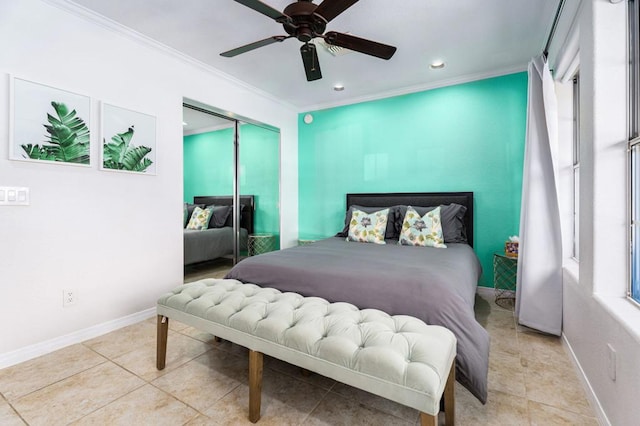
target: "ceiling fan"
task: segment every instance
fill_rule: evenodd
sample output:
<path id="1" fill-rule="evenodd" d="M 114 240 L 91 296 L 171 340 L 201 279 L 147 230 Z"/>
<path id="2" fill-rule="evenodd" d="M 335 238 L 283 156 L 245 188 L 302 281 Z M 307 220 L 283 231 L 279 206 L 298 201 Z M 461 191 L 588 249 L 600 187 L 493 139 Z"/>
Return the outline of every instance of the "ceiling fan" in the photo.
<path id="1" fill-rule="evenodd" d="M 306 75 L 308 81 L 314 81 L 322 78 L 316 47 L 311 41 L 318 37 L 323 39 L 328 44 L 359 52 L 388 60 L 395 54 L 396 47 L 361 38 L 348 34 L 332 31 L 324 33 L 328 23 L 359 0 L 325 0 L 319 5 L 313 4 L 311 0 L 299 0 L 290 4 L 281 12 L 258 0 L 235 0 L 235 1 L 268 17 L 283 25 L 284 29 L 288 35 L 282 35 L 274 36 L 258 41 L 221 53 L 222 57 L 232 57 L 249 51 L 294 37 L 304 43 L 300 49 Z"/>

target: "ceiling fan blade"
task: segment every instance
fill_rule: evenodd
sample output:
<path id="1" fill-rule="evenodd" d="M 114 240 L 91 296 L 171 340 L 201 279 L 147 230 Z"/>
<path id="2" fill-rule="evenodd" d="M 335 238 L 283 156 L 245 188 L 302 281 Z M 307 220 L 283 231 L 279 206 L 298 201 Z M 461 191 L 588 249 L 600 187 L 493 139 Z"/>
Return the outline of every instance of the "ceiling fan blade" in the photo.
<path id="1" fill-rule="evenodd" d="M 305 43 L 300 49 L 307 79 L 307 81 L 312 81 L 317 80 L 322 78 L 318 57 L 315 44 L 309 43 Z"/>
<path id="2" fill-rule="evenodd" d="M 234 0 L 237 2 L 279 22 L 282 23 L 286 21 L 290 21 L 292 19 L 290 17 L 277 10 L 266 4 L 258 0 Z"/>
<path id="3" fill-rule="evenodd" d="M 265 46 L 272 44 L 276 42 L 281 42 L 291 37 L 292 36 L 273 36 L 268 38 L 245 45 L 219 54 L 224 57 L 233 57 L 246 52 Z"/>
<path id="4" fill-rule="evenodd" d="M 357 37 L 349 34 L 340 33 L 331 31 L 333 32 L 327 32 L 324 37 L 326 42 L 333 45 L 388 60 L 393 56 L 397 49 L 396 47 Z"/>
<path id="5" fill-rule="evenodd" d="M 332 20 L 354 4 L 359 0 L 324 0 L 316 9 L 314 13 L 321 16 L 327 23 Z"/>

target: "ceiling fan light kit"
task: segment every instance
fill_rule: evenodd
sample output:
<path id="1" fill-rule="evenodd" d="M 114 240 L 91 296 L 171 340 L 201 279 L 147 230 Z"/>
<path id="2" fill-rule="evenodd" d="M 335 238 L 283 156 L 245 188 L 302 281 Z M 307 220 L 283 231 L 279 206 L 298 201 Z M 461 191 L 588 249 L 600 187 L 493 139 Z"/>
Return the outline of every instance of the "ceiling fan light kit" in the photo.
<path id="1" fill-rule="evenodd" d="M 323 39 L 318 39 L 314 41 L 314 44 L 318 45 L 322 47 L 329 53 L 334 56 L 342 56 L 353 52 L 354 51 L 337 46 L 329 44 Z"/>
<path id="2" fill-rule="evenodd" d="M 314 81 L 322 78 L 316 47 L 311 41 L 316 38 L 323 39 L 327 45 L 359 52 L 387 60 L 395 54 L 396 47 L 357 37 L 349 34 L 332 31 L 325 33 L 326 27 L 328 23 L 359 0 L 325 0 L 317 6 L 310 0 L 299 0 L 290 4 L 281 12 L 258 0 L 235 0 L 235 1 L 264 15 L 282 24 L 287 36 L 282 35 L 274 36 L 261 40 L 221 53 L 222 57 L 233 57 L 249 51 L 291 38 L 295 38 L 304 43 L 300 49 L 306 76 L 308 81 Z"/>

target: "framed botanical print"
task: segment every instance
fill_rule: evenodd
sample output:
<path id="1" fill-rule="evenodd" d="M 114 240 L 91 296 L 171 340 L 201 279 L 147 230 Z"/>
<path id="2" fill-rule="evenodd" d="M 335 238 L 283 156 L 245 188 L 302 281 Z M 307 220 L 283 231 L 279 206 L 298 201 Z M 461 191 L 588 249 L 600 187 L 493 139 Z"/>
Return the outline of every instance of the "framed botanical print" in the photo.
<path id="1" fill-rule="evenodd" d="M 156 175 L 156 117 L 106 103 L 102 103 L 101 170 L 107 170 L 147 174 Z"/>
<path id="2" fill-rule="evenodd" d="M 87 96 L 14 77 L 11 81 L 10 136 L 10 148 L 9 157 L 13 160 L 47 162 L 87 166 L 91 166 L 91 144 L 90 135 L 91 99 Z"/>

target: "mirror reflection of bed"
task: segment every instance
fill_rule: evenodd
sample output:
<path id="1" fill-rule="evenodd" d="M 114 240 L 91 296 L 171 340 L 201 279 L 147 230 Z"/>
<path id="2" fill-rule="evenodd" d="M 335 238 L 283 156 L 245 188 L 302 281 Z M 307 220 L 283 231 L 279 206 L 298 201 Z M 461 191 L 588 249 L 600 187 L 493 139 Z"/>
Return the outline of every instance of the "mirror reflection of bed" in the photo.
<path id="1" fill-rule="evenodd" d="M 202 209 L 210 208 L 214 216 L 209 219 L 208 229 L 196 230 L 184 229 L 184 266 L 189 268 L 186 272 L 190 274 L 196 271 L 207 271 L 208 277 L 213 273 L 219 275 L 230 268 L 233 264 L 234 245 L 233 210 L 233 196 L 195 196 L 192 203 L 186 203 L 187 212 L 194 211 L 196 206 Z M 254 233 L 254 195 L 244 195 L 239 198 L 241 209 L 239 235 L 239 257 L 243 258 L 247 254 L 248 236 Z"/>

